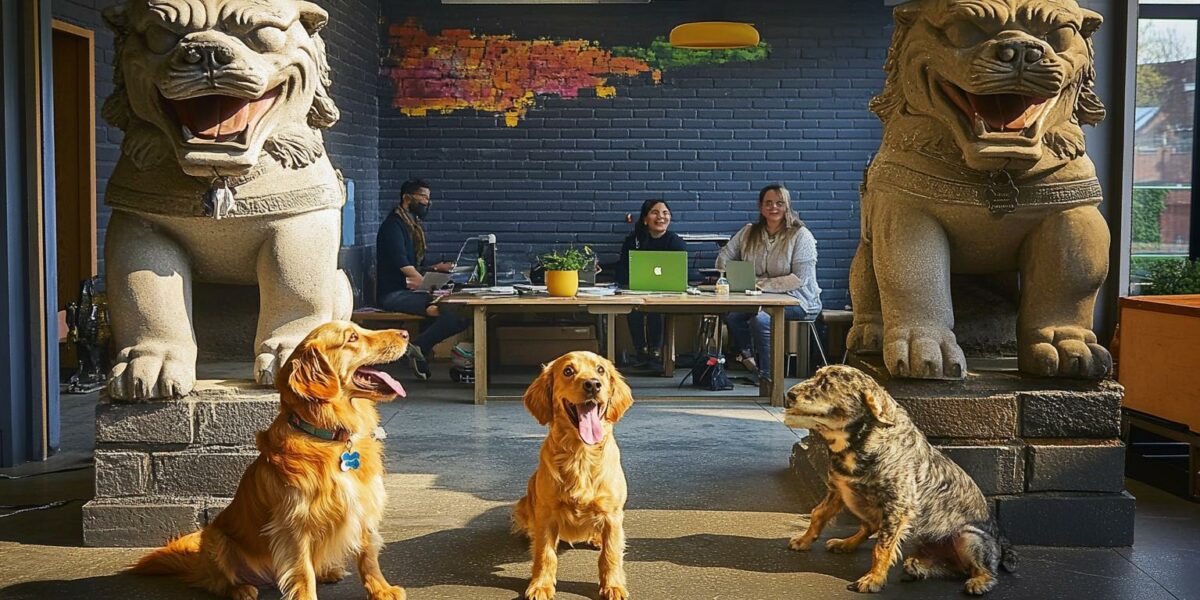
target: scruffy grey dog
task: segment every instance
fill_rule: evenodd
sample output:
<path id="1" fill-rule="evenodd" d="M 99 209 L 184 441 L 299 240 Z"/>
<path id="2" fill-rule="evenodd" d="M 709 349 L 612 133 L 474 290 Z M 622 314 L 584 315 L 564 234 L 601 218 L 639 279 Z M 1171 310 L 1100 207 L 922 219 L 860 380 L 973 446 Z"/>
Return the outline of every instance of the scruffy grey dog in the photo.
<path id="1" fill-rule="evenodd" d="M 827 550 L 840 553 L 851 552 L 873 533 L 879 532 L 869 573 L 847 586 L 850 591 L 878 592 L 886 585 L 888 570 L 901 555 L 901 544 L 908 539 L 916 543 L 916 551 L 904 561 L 905 574 L 916 579 L 955 574 L 968 576 L 964 591 L 978 596 L 996 586 L 998 566 L 1012 573 L 1016 567 L 1016 556 L 991 515 L 983 494 L 971 478 L 957 465 L 932 446 L 910 420 L 905 410 L 872 378 L 855 368 L 837 365 L 821 368 L 814 376 L 787 391 L 791 406 L 786 412 L 786 422 L 790 427 L 806 428 L 821 436 L 828 444 L 831 456 L 827 495 L 812 511 L 809 529 L 791 539 L 789 548 L 807 551 L 829 521 L 845 507 L 862 522 L 858 531 L 848 538 L 827 540 Z"/>

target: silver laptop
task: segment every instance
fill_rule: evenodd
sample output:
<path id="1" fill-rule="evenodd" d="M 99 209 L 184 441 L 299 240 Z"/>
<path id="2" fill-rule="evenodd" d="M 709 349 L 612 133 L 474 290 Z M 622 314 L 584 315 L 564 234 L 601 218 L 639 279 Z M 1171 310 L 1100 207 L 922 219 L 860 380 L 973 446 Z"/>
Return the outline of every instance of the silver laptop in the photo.
<path id="1" fill-rule="evenodd" d="M 730 292 L 735 293 L 739 293 L 756 289 L 756 276 L 754 264 L 749 261 L 727 261 L 725 265 L 726 276 L 730 285 Z"/>
<path id="2" fill-rule="evenodd" d="M 451 274 L 434 271 L 429 271 L 424 274 L 421 283 L 416 291 L 433 291 L 441 288 L 451 281 Z"/>

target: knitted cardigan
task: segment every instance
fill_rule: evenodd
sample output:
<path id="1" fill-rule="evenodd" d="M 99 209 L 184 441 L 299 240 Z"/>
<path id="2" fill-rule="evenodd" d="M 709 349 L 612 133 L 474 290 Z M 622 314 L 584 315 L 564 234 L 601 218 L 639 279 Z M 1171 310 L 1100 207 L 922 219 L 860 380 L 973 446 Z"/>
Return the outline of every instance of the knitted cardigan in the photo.
<path id="1" fill-rule="evenodd" d="M 787 238 L 778 240 L 773 247 L 769 248 L 765 239 L 760 240 L 759 249 L 754 256 L 743 256 L 742 251 L 746 238 L 750 234 L 751 224 L 747 224 L 732 237 L 727 245 L 718 253 L 716 268 L 723 268 L 726 262 L 732 260 L 743 260 L 753 262 L 760 289 L 769 292 L 784 293 L 798 299 L 807 313 L 819 312 L 822 307 L 820 296 L 821 292 L 816 275 L 817 256 L 816 241 L 809 229 L 803 226 L 793 231 Z"/>

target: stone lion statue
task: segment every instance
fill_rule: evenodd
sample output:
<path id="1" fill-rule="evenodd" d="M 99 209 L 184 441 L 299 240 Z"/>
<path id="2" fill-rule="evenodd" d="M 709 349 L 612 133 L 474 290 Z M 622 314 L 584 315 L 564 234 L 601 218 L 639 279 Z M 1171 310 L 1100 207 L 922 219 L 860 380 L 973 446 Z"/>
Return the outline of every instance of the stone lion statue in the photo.
<path id="1" fill-rule="evenodd" d="M 109 381 L 110 395 L 121 400 L 186 395 L 194 387 L 197 349 L 192 328 L 192 281 L 258 285 L 261 301 L 255 341 L 254 378 L 270 385 L 277 370 L 303 336 L 321 322 L 349 317 L 352 304 L 349 282 L 337 267 L 341 206 L 345 200 L 341 180 L 326 156 L 320 130 L 334 124 L 340 115 L 329 94 L 329 68 L 319 32 L 328 20 L 327 12 L 310 2 L 291 0 L 132 0 L 105 10 L 104 17 L 116 34 L 115 89 L 102 108 L 106 120 L 125 131 L 122 153 L 105 193 L 113 212 L 106 234 L 105 258 L 112 331 L 119 353 Z"/>
<path id="2" fill-rule="evenodd" d="M 896 27 L 886 66 L 886 86 L 870 105 L 885 125 L 881 147 L 867 171 L 862 188 L 861 240 L 851 270 L 851 292 L 856 316 L 846 343 L 859 353 L 882 352 L 885 365 L 894 376 L 922 378 L 964 378 L 966 362 L 953 330 L 950 275 L 1020 273 L 1016 339 L 1020 371 L 1039 376 L 1101 377 L 1111 370 L 1111 356 L 1091 330 L 1095 297 L 1108 272 L 1109 231 L 1097 206 L 1103 199 L 1093 164 L 1085 153 L 1083 126 L 1101 122 L 1105 109 L 1093 91 L 1094 65 L 1091 37 L 1103 21 L 1099 14 L 1079 7 L 1075 0 L 917 0 L 895 8 Z"/>

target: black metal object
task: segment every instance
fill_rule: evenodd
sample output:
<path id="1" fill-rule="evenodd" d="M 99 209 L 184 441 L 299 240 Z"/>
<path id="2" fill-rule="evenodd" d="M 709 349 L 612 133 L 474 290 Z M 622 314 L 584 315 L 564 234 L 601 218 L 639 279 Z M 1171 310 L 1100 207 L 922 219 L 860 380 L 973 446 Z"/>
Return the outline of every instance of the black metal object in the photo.
<path id="1" fill-rule="evenodd" d="M 108 314 L 100 277 L 93 277 L 82 282 L 78 301 L 69 303 L 67 307 L 68 341 L 74 349 L 78 360 L 77 370 L 69 378 L 66 389 L 67 393 L 87 393 L 97 390 L 104 385 L 109 367 L 107 354 L 108 342 L 110 338 Z"/>
<path id="2" fill-rule="evenodd" d="M 1154 416 L 1125 408 L 1122 412 L 1122 436 L 1127 445 L 1127 472 L 1129 476 L 1180 495 L 1193 501 L 1200 501 L 1200 434 L 1191 431 L 1184 425 L 1163 420 Z"/>

